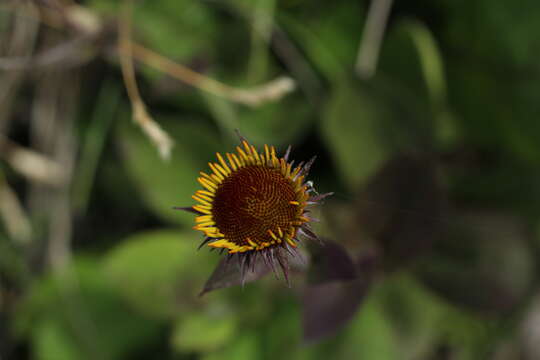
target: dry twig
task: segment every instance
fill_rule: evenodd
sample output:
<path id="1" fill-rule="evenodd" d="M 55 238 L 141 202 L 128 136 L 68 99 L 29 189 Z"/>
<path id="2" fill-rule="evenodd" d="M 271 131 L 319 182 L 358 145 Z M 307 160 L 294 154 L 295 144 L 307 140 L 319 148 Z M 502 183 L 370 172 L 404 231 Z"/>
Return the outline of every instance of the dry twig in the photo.
<path id="1" fill-rule="evenodd" d="M 133 4 L 133 0 L 125 0 L 123 12 L 119 25 L 119 52 L 122 72 L 126 89 L 131 103 L 134 122 L 138 124 L 144 132 L 157 147 L 162 158 L 166 160 L 170 158 L 170 154 L 174 143 L 172 139 L 153 119 L 147 111 L 144 103 L 140 95 L 136 81 L 132 57 L 131 24 L 132 20 Z"/>
<path id="2" fill-rule="evenodd" d="M 61 166 L 53 160 L 41 154 L 27 148 L 25 148 L 11 141 L 0 134 L 0 157 L 4 159 L 13 169 L 30 180 L 42 184 L 54 186 L 60 186 L 64 184 L 65 174 Z"/>
<path id="3" fill-rule="evenodd" d="M 133 56 L 139 61 L 147 65 L 155 68 L 189 85 L 217 96 L 239 103 L 249 106 L 258 106 L 264 103 L 277 100 L 294 90 L 295 86 L 294 80 L 289 77 L 284 76 L 273 80 L 265 84 L 249 89 L 242 89 L 230 86 L 205 76 L 150 50 L 133 42 Z"/>
<path id="4" fill-rule="evenodd" d="M 27 70 L 37 71 L 55 67 L 64 69 L 81 66 L 93 59 L 98 52 L 91 42 L 91 38 L 87 36 L 81 36 L 66 41 L 50 48 L 41 53 L 22 57 L 4 57 L 0 58 L 0 70 L 4 71 Z"/>
<path id="5" fill-rule="evenodd" d="M 124 80 L 128 94 L 132 103 L 135 122 L 139 124 L 156 145 L 160 148 L 160 152 L 166 151 L 171 144 L 167 141 L 172 141 L 168 136 L 149 115 L 137 87 L 133 65 L 133 58 L 146 65 L 154 68 L 189 85 L 201 90 L 234 102 L 253 107 L 278 100 L 294 90 L 296 86 L 295 81 L 287 76 L 281 76 L 267 83 L 248 89 L 244 89 L 230 86 L 208 77 L 185 66 L 177 63 L 133 41 L 131 37 L 133 3 L 132 0 L 125 0 L 125 7 L 119 22 L 119 44 L 118 49 Z M 79 28 L 91 28 L 90 33 L 95 34 L 97 24 L 102 25 L 88 9 L 79 7 L 76 12 L 65 11 L 64 13 L 69 23 Z M 85 16 L 75 16 L 81 13 Z M 58 23 L 54 27 L 59 27 Z"/>
<path id="6" fill-rule="evenodd" d="M 0 55 L 8 57 L 29 57 L 34 50 L 34 46 L 36 42 L 39 30 L 39 22 L 35 20 L 37 17 L 37 12 L 34 6 L 29 3 L 23 2 L 15 8 L 8 21 L 11 22 L 11 31 L 1 34 L 0 40 L 4 52 Z M 21 71 L 9 71 L 1 74 L 2 78 L 0 85 L 0 132 L 5 132 L 11 119 L 11 109 L 13 105 L 13 101 L 24 78 L 25 74 Z M 35 17 L 28 18 L 24 14 L 31 14 Z"/>
<path id="7" fill-rule="evenodd" d="M 30 222 L 23 207 L 20 202 L 15 191 L 11 188 L 2 175 L 0 175 L 0 215 L 3 220 L 6 229 L 11 238 L 16 241 L 21 245 L 26 244 L 30 241 L 32 232 Z"/>

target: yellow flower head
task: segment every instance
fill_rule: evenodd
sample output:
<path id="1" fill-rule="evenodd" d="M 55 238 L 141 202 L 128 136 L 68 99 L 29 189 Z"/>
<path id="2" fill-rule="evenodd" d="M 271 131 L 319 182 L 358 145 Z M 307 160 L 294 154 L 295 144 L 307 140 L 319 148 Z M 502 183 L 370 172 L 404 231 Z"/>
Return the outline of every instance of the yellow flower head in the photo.
<path id="1" fill-rule="evenodd" d="M 309 226 L 310 219 L 306 207 L 332 194 L 310 195 L 316 191 L 305 178 L 315 158 L 311 159 L 308 163 L 295 166 L 288 159 L 290 147 L 282 158 L 277 156 L 274 146 L 264 146 L 264 151 L 260 152 L 252 145 L 242 138 L 241 145 L 236 148 L 236 153 L 216 154 L 218 161 L 209 163 L 210 173 L 201 172 L 198 180 L 203 189 L 197 191 L 192 197 L 197 203 L 190 210 L 198 214 L 194 228 L 206 235 L 203 244 L 234 254 L 245 257 L 242 263 L 251 264 L 259 253 L 273 269 L 276 259 L 286 275 L 286 257 L 281 251 L 295 252 L 299 234 L 315 239 L 318 239 Z"/>

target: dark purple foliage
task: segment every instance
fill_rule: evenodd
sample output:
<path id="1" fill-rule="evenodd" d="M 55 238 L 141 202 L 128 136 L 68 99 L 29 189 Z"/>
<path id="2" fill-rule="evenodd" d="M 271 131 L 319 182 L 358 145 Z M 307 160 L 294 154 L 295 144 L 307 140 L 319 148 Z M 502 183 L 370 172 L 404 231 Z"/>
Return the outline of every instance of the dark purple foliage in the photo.
<path id="1" fill-rule="evenodd" d="M 233 255 L 229 255 L 222 258 L 201 291 L 200 296 L 214 290 L 225 288 L 251 282 L 263 277 L 271 271 L 271 267 L 264 261 L 255 261 L 252 263 L 247 264 L 244 262 L 247 257 L 242 257 Z"/>
<path id="2" fill-rule="evenodd" d="M 388 163 L 363 190 L 358 198 L 357 205 L 357 223 L 360 228 L 367 233 L 379 243 L 383 250 L 385 267 L 393 269 L 407 263 L 432 247 L 433 243 L 439 240 L 445 228 L 443 217 L 445 206 L 445 197 L 436 175 L 435 165 L 428 159 L 409 156 L 401 156 Z"/>
<path id="3" fill-rule="evenodd" d="M 308 277 L 308 282 L 302 294 L 302 319 L 305 342 L 314 342 L 334 333 L 346 324 L 354 315 L 368 291 L 373 272 L 373 257 L 367 257 L 356 263 L 342 246 L 336 242 L 325 240 L 323 246 L 315 250 L 312 259 L 312 263 Z"/>

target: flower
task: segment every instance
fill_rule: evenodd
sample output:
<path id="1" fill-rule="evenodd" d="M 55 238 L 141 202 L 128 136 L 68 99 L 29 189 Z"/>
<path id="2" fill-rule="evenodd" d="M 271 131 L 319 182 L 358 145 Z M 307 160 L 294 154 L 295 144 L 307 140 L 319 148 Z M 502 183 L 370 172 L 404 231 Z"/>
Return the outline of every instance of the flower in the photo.
<path id="1" fill-rule="evenodd" d="M 266 264 L 276 272 L 276 264 L 280 266 L 288 282 L 288 267 L 287 254 L 298 255 L 296 250 L 299 234 L 318 241 L 317 237 L 308 224 L 315 219 L 309 216 L 308 206 L 315 204 L 332 193 L 318 195 L 314 189 L 312 183 L 304 181 L 315 159 L 294 166 L 294 161 L 289 162 L 290 146 L 283 157 L 278 157 L 273 146 L 264 145 L 264 151 L 260 152 L 241 136 L 241 145 L 236 147 L 236 153 L 216 154 L 218 162 L 209 162 L 210 174 L 200 172 L 199 183 L 204 187 L 191 197 L 198 203 L 190 208 L 180 208 L 197 214 L 194 229 L 203 232 L 205 239 L 199 248 L 205 245 L 228 252 L 229 259 L 236 255 L 240 258 L 242 280 L 246 269 L 253 269 L 258 256 L 262 257 Z"/>

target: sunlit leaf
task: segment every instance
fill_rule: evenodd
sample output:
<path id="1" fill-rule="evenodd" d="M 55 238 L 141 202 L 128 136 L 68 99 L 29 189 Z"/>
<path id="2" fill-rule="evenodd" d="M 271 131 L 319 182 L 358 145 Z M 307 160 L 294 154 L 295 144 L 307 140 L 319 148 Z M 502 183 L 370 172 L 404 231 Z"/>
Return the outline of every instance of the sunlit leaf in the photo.
<path id="1" fill-rule="evenodd" d="M 69 360 L 77 358 L 81 359 L 85 357 L 82 351 L 77 345 L 73 337 L 62 324 L 57 321 L 48 319 L 39 323 L 34 331 L 32 342 L 32 346 L 34 350 L 35 358 L 39 360 Z"/>
<path id="2" fill-rule="evenodd" d="M 219 349 L 228 343 L 235 332 L 236 328 L 236 319 L 229 314 L 217 313 L 218 314 L 196 312 L 178 321 L 173 331 L 171 341 L 174 348 L 182 352 L 207 352 Z"/>
<path id="3" fill-rule="evenodd" d="M 255 334 L 247 332 L 236 338 L 220 350 L 203 357 L 201 358 L 204 360 L 225 360 L 248 359 L 255 359 L 259 358 L 263 355 L 262 350 L 259 345 L 257 336 Z"/>

